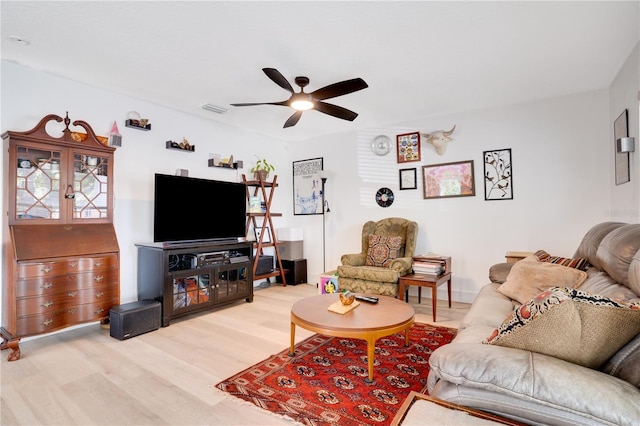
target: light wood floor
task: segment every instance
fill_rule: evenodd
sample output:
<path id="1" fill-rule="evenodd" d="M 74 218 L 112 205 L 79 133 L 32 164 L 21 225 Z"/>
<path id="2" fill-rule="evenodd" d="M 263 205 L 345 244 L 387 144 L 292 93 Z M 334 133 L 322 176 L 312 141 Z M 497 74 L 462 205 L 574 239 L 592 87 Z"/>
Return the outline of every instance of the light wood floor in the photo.
<path id="1" fill-rule="evenodd" d="M 253 303 L 240 302 L 203 314 L 198 314 L 172 321 L 170 326 L 124 341 L 110 338 L 108 327 L 96 324 L 21 342 L 22 358 L 14 362 L 7 362 L 8 351 L 1 352 L 1 425 L 292 425 L 292 421 L 273 415 L 217 390 L 215 384 L 271 355 L 289 347 L 290 306 L 300 298 L 317 294 L 315 283 L 284 287 L 277 285 L 256 291 Z M 437 315 L 438 325 L 456 327 L 469 308 L 469 304 L 455 303 L 450 310 L 445 300 L 439 300 Z M 421 306 L 417 304 L 417 297 L 410 297 L 418 322 L 431 322 L 431 299 L 423 298 Z M 299 341 L 311 336 L 310 332 L 297 328 L 295 338 Z"/>

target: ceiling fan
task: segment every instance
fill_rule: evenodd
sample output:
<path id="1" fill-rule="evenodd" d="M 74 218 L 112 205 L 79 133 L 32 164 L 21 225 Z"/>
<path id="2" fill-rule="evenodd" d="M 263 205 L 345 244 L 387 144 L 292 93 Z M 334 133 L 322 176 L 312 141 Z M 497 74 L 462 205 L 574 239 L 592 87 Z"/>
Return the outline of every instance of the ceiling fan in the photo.
<path id="1" fill-rule="evenodd" d="M 303 111 L 312 109 L 344 120 L 353 121 L 358 115 L 358 114 L 345 108 L 322 101 L 326 99 L 333 98 L 364 89 L 368 87 L 367 83 L 361 78 L 355 78 L 328 85 L 309 93 L 305 93 L 304 89 L 309 83 L 309 78 L 302 76 L 295 77 L 295 82 L 300 88 L 300 92 L 295 93 L 293 88 L 284 76 L 277 70 L 273 68 L 262 68 L 263 72 L 274 82 L 282 88 L 290 92 L 291 94 L 290 98 L 284 101 L 278 102 L 248 103 L 240 103 L 230 104 L 234 106 L 276 105 L 291 107 L 297 111 L 286 120 L 283 128 L 292 127 L 299 121 L 302 115 Z"/>

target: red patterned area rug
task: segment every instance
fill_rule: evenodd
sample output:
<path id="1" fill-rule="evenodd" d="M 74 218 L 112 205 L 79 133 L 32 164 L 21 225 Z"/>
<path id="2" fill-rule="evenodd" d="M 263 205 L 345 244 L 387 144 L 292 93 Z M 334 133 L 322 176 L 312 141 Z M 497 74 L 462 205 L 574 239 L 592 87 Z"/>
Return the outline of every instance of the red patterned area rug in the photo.
<path id="1" fill-rule="evenodd" d="M 365 381 L 368 376 L 366 342 L 361 340 L 322 336 L 317 334 L 306 339 L 296 346 L 294 356 L 290 357 L 287 349 L 219 383 L 215 387 L 273 413 L 286 416 L 306 425 L 389 425 L 405 398 L 411 391 L 426 392 L 426 385 L 429 368 L 428 361 L 431 353 L 440 346 L 448 343 L 455 337 L 457 330 L 425 324 L 415 323 L 410 330 L 410 346 L 404 347 L 404 332 L 379 339 L 376 343 L 373 384 Z"/>

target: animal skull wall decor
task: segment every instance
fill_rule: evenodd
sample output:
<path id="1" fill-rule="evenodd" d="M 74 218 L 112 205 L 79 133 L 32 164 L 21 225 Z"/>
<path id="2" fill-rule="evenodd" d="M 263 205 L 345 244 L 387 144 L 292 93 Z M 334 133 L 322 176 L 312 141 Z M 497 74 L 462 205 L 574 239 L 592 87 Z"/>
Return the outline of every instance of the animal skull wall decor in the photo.
<path id="1" fill-rule="evenodd" d="M 446 150 L 448 142 L 451 141 L 451 135 L 454 131 L 456 126 L 454 125 L 451 130 L 447 131 L 441 130 L 435 131 L 431 133 L 421 133 L 421 136 L 425 138 L 427 142 L 433 145 L 438 155 L 443 155 Z"/>

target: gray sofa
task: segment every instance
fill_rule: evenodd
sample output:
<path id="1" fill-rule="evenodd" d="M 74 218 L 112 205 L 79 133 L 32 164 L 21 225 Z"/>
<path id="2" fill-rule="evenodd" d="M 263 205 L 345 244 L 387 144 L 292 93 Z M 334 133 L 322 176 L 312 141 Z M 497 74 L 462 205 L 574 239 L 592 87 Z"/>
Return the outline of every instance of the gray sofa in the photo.
<path id="1" fill-rule="evenodd" d="M 449 344 L 438 348 L 430 357 L 431 369 L 428 380 L 429 394 L 440 399 L 486 411 L 529 424 L 542 425 L 639 425 L 640 419 L 640 331 L 630 331 L 631 339 L 601 365 L 589 368 L 557 357 L 518 348 L 487 344 L 487 339 L 512 314 L 524 305 L 507 297 L 498 290 L 507 281 L 516 264 L 495 264 L 490 271 L 491 282 L 482 288 L 460 326 L 456 338 Z M 595 226 L 587 232 L 573 257 L 587 259 L 590 264 L 586 270 L 586 279 L 576 288 L 582 291 L 633 304 L 640 302 L 640 224 L 605 222 Z M 619 334 L 619 328 L 614 326 L 598 342 L 605 342 Z M 640 324 L 640 317 L 633 316 L 630 327 Z"/>

